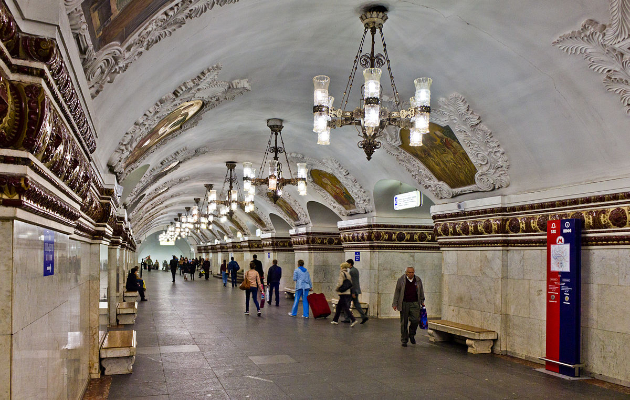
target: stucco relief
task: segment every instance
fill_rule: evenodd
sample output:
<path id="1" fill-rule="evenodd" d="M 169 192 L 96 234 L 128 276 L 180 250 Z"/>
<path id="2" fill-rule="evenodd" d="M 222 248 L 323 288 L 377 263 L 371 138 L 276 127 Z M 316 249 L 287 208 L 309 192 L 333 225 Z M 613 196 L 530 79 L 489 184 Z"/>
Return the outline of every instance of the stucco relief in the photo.
<path id="1" fill-rule="evenodd" d="M 451 198 L 465 193 L 480 191 L 489 191 L 509 186 L 510 181 L 508 173 L 509 163 L 504 150 L 488 128 L 481 122 L 481 117 L 473 112 L 465 98 L 457 92 L 446 98 L 442 98 L 438 100 L 439 107 L 431 113 L 432 122 L 444 126 L 448 125 L 461 143 L 477 170 L 475 177 L 475 184 L 459 188 L 452 188 L 444 182 L 438 180 L 430 170 L 414 157 L 399 147 L 401 143 L 398 133 L 398 129 L 387 128 L 383 145 L 387 152 L 395 157 L 400 164 L 404 166 L 417 182 L 439 199 Z"/>
<path id="2" fill-rule="evenodd" d="M 231 101 L 237 96 L 251 90 L 250 85 L 247 79 L 235 80 L 231 82 L 217 80 L 222 67 L 219 63 L 206 69 L 194 78 L 183 83 L 174 91 L 165 95 L 150 108 L 136 121 L 131 129 L 125 133 L 118 146 L 110 158 L 108 164 L 120 179 L 135 169 L 151 154 L 178 136 L 197 125 L 205 113 L 226 101 Z M 193 100 L 203 100 L 203 108 L 199 111 L 179 129 L 173 132 L 166 138 L 155 144 L 141 157 L 126 168 L 125 165 L 126 161 L 137 144 L 161 121 L 183 103 Z"/>
<path id="3" fill-rule="evenodd" d="M 153 190 L 141 201 L 138 204 L 134 209 L 129 212 L 130 218 L 132 218 L 139 213 L 141 214 L 144 211 L 152 209 L 166 200 L 168 198 L 159 198 L 162 194 L 166 194 L 169 190 L 191 179 L 188 175 L 183 177 L 177 178 L 169 180 L 163 183 L 158 186 Z M 177 193 L 173 193 L 173 195 L 181 195 L 181 191 Z"/>
<path id="4" fill-rule="evenodd" d="M 630 49 L 627 41 L 630 37 L 630 0 L 610 0 L 609 6 L 611 17 L 609 25 L 601 24 L 594 20 L 589 19 L 584 22 L 579 30 L 568 33 L 555 40 L 552 44 L 569 54 L 581 54 L 588 62 L 588 67 L 594 71 L 605 75 L 603 83 L 608 91 L 618 94 L 627 114 L 630 114 Z"/>
<path id="5" fill-rule="evenodd" d="M 127 198 L 129 204 L 133 203 L 138 195 L 145 191 L 148 187 L 156 182 L 168 173 L 172 172 L 181 166 L 185 162 L 207 153 L 210 149 L 204 146 L 193 150 L 189 150 L 185 147 L 177 151 L 165 158 L 157 165 L 144 174 L 142 178 L 134 188 Z"/>
<path id="6" fill-rule="evenodd" d="M 354 199 L 356 208 L 349 211 L 336 201 L 330 193 L 318 185 L 314 183 L 311 176 L 308 177 L 309 189 L 311 188 L 321 195 L 325 200 L 328 206 L 340 216 L 346 216 L 358 214 L 363 214 L 372 212 L 374 208 L 370 194 L 363 188 L 355 177 L 338 161 L 332 158 L 327 158 L 320 160 L 297 153 L 289 153 L 289 159 L 293 162 L 306 162 L 308 170 L 319 169 L 334 175 L 345 187 L 350 193 Z"/>
<path id="7" fill-rule="evenodd" d="M 122 43 L 111 42 L 96 52 L 89 34 L 87 20 L 81 6 L 82 0 L 64 0 L 72 32 L 77 39 L 84 69 L 92 97 L 96 97 L 103 89 L 106 84 L 113 82 L 117 75 L 125 72 L 130 65 L 158 42 L 170 36 L 190 19 L 196 18 L 213 9 L 215 5 L 220 7 L 238 2 L 238 0 L 185 0 L 173 2 L 156 13 L 148 20 L 132 35 Z"/>
<path id="8" fill-rule="evenodd" d="M 274 203 L 267 195 L 266 188 L 261 188 L 257 187 L 258 197 L 266 203 L 293 228 L 297 226 L 307 225 L 311 223 L 308 214 L 300 204 L 288 194 L 284 193 L 282 197 L 287 203 L 294 210 L 297 215 L 297 220 L 293 220 L 288 213 L 284 211 L 281 207 Z M 262 216 L 267 214 L 258 214 Z M 271 226 L 273 226 L 269 220 Z"/>

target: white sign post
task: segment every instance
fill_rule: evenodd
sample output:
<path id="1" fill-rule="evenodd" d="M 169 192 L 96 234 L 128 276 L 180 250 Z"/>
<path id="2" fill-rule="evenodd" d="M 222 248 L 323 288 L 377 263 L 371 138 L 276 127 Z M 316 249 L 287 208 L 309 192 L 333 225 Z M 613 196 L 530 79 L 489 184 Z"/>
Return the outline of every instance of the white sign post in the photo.
<path id="1" fill-rule="evenodd" d="M 401 194 L 394 196 L 394 210 L 400 210 L 422 206 L 422 195 L 420 191 L 415 191 Z"/>

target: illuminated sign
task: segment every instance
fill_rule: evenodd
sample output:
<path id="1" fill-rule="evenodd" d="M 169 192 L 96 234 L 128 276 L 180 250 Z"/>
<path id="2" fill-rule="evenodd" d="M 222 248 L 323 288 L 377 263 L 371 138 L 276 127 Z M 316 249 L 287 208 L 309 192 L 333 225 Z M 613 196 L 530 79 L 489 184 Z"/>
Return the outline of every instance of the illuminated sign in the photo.
<path id="1" fill-rule="evenodd" d="M 422 206 L 422 195 L 420 191 L 415 191 L 401 194 L 394 196 L 394 210 L 400 210 Z"/>

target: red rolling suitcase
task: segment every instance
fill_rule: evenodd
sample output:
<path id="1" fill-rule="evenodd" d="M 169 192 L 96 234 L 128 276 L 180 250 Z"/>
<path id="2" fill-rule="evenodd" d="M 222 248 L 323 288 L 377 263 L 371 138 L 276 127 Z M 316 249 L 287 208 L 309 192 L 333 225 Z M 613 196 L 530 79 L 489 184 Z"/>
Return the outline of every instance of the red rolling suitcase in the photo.
<path id="1" fill-rule="evenodd" d="M 308 302 L 314 318 L 321 318 L 319 317 L 325 318 L 331 314 L 331 311 L 328 303 L 323 293 L 313 293 L 307 296 L 307 300 Z"/>

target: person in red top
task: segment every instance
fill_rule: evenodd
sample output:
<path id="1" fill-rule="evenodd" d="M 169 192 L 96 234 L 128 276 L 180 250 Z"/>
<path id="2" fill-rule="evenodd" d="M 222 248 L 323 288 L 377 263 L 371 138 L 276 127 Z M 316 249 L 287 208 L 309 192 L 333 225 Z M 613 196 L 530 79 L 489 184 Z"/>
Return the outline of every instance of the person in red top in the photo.
<path id="1" fill-rule="evenodd" d="M 421 279 L 415 275 L 415 269 L 412 267 L 407 267 L 404 275 L 400 277 L 397 282 L 392 305 L 393 309 L 400 312 L 401 334 L 402 347 L 407 347 L 408 339 L 412 344 L 416 344 L 415 337 L 416 331 L 419 323 L 421 306 L 424 306 L 425 298 Z"/>

